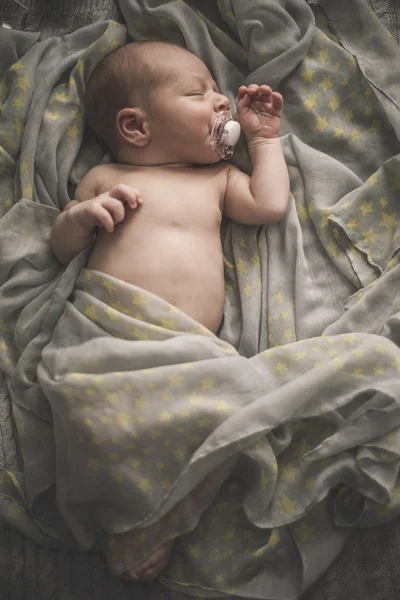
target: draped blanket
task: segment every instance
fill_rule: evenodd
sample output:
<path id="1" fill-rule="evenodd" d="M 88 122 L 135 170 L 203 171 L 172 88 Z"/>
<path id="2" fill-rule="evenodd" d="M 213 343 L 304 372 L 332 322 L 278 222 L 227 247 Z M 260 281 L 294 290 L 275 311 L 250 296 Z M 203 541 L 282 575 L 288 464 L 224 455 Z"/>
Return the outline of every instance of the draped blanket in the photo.
<path id="1" fill-rule="evenodd" d="M 163 584 L 189 592 L 288 600 L 297 597 L 329 566 L 355 526 L 371 526 L 400 513 L 399 456 L 400 452 L 399 217 L 399 74 L 392 66 L 398 64 L 400 51 L 362 1 L 320 2 L 312 8 L 303 0 L 220 1 L 207 10 L 193 1 L 121 0 L 120 5 L 131 39 L 164 39 L 185 44 L 205 61 L 233 102 L 240 83 L 267 83 L 281 92 L 285 101 L 282 144 L 290 173 L 292 196 L 287 217 L 281 224 L 256 228 L 225 222 L 222 233 L 225 262 L 226 298 L 223 324 L 218 338 L 160 298 L 111 277 L 85 268 L 89 248 L 62 270 L 49 246 L 50 227 L 84 173 L 103 159 L 103 153 L 84 128 L 82 98 L 88 76 L 104 55 L 126 41 L 126 27 L 105 21 L 60 38 L 38 41 L 38 35 L 5 30 L 0 31 L 0 366 L 7 376 L 25 469 L 0 472 L 0 514 L 2 519 L 44 545 L 103 547 L 114 573 L 135 565 L 167 539 L 178 538 Z M 250 170 L 246 148 L 240 144 L 234 158 L 236 166 Z"/>

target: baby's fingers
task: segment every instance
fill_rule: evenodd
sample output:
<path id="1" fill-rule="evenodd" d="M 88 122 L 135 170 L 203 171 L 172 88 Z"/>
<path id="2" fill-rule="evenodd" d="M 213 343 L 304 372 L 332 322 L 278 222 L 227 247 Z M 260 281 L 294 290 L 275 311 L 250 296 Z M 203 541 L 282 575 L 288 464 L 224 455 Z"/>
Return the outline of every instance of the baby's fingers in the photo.
<path id="1" fill-rule="evenodd" d="M 249 105 L 251 100 L 249 94 L 248 96 L 247 89 L 249 89 L 245 86 L 240 86 L 237 96 L 237 103 L 238 107 L 245 107 Z"/>
<path id="2" fill-rule="evenodd" d="M 272 92 L 272 101 L 273 107 L 277 110 L 282 111 L 283 109 L 283 100 L 282 95 L 276 92 Z"/>
<path id="3" fill-rule="evenodd" d="M 111 213 L 105 208 L 99 205 L 94 212 L 94 216 L 96 220 L 96 225 L 102 227 L 109 233 L 114 232 L 114 223 L 115 225 L 114 219 Z"/>
<path id="4" fill-rule="evenodd" d="M 140 193 L 137 189 L 125 184 L 118 184 L 109 191 L 110 197 L 114 198 L 123 202 L 125 202 L 133 209 L 144 202 Z"/>

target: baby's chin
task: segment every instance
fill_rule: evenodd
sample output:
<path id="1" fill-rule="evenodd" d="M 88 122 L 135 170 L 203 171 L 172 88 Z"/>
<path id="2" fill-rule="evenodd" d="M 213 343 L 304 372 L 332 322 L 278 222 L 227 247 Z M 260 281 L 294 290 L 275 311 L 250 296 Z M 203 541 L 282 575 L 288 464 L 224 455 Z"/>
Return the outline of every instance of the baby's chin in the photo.
<path id="1" fill-rule="evenodd" d="M 202 156 L 195 157 L 194 164 L 201 164 L 205 165 L 210 164 L 215 164 L 219 163 L 222 159 L 220 155 L 211 149 L 209 152 Z"/>

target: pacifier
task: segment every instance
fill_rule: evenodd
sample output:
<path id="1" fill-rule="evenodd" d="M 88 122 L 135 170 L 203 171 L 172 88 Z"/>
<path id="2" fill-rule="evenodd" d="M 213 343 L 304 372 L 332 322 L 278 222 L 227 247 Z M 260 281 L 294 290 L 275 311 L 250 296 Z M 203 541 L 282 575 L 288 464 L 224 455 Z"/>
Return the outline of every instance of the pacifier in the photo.
<path id="1" fill-rule="evenodd" d="M 240 136 L 241 130 L 240 126 L 230 111 L 228 110 L 219 112 L 213 125 L 211 133 L 211 148 L 220 155 L 222 159 L 228 160 L 233 154 L 235 144 L 238 142 Z"/>

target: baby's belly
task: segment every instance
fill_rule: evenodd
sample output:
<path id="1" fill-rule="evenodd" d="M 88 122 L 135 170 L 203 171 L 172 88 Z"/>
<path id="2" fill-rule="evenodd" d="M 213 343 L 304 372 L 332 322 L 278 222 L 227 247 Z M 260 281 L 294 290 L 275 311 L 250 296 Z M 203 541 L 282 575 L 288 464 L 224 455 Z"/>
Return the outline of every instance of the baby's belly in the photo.
<path id="1" fill-rule="evenodd" d="M 149 231 L 133 235 L 119 235 L 117 230 L 111 234 L 103 233 L 97 241 L 88 263 L 88 267 L 108 274 L 152 292 L 183 311 L 195 320 L 215 333 L 220 325 L 223 313 L 224 297 L 223 259 L 219 235 L 201 235 L 184 232 L 168 231 L 158 232 L 154 235 Z"/>

